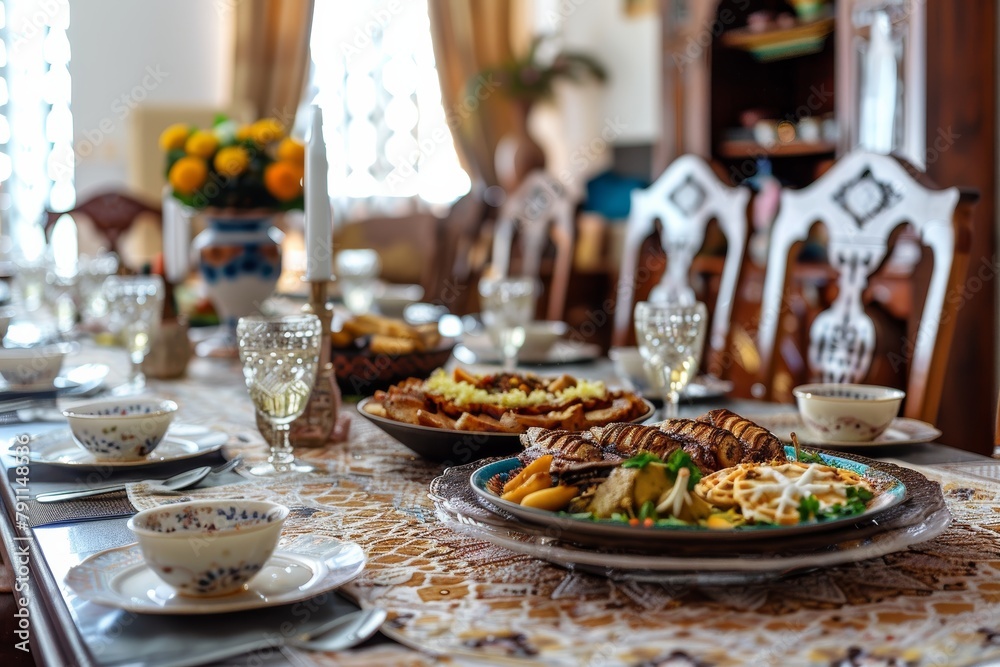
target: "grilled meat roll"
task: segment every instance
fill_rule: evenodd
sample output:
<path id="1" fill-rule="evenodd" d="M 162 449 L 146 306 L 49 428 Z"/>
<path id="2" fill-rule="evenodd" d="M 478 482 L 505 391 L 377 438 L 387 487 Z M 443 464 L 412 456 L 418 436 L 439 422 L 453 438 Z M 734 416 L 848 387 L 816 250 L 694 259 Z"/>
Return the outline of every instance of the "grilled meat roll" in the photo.
<path id="1" fill-rule="evenodd" d="M 699 417 L 698 421 L 710 424 L 729 431 L 739 439 L 743 445 L 744 455 L 742 462 L 758 462 L 765 463 L 773 461 L 786 459 L 784 447 L 780 441 L 766 429 L 751 421 L 726 409 L 715 409 Z"/>
<path id="2" fill-rule="evenodd" d="M 688 453 L 694 463 L 706 474 L 719 469 L 718 461 L 713 448 L 694 439 L 676 437 L 655 427 L 628 423 L 626 424 L 614 424 L 591 431 L 597 444 L 607 447 L 613 447 L 614 451 L 624 459 L 645 451 L 654 454 L 665 460 L 676 450 L 681 449 Z"/>
<path id="3" fill-rule="evenodd" d="M 690 443 L 698 444 L 711 450 L 718 464 L 722 468 L 733 466 L 743 461 L 744 457 L 744 447 L 742 442 L 731 432 L 708 423 L 687 419 L 673 419 L 662 422 L 658 429 L 685 444 Z"/>

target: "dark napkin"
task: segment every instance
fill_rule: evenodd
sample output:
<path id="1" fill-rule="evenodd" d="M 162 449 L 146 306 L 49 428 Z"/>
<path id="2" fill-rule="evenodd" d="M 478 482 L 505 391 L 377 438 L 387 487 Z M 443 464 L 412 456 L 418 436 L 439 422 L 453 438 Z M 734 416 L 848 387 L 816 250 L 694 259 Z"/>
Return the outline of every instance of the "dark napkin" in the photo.
<path id="1" fill-rule="evenodd" d="M 25 515 L 31 527 L 62 523 L 130 516 L 136 512 L 124 490 L 90 498 L 54 503 L 39 503 L 33 500 L 28 500 Z"/>

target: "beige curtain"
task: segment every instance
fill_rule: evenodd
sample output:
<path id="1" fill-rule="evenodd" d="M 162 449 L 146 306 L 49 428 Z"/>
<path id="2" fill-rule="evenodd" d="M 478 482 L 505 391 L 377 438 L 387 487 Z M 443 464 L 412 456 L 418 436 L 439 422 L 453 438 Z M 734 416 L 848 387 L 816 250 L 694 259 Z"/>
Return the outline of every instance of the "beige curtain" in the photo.
<path id="1" fill-rule="evenodd" d="M 310 64 L 309 41 L 313 10 L 313 0 L 243 0 L 236 4 L 236 37 L 234 71 L 234 101 L 248 104 L 255 110 L 257 118 L 276 117 L 287 127 L 291 126 L 302 97 Z"/>
<path id="2" fill-rule="evenodd" d="M 485 68 L 498 65 L 527 50 L 531 39 L 530 0 L 429 0 L 428 4 L 436 59 L 445 111 L 463 165 L 473 177 L 490 184 L 497 182 L 494 166 L 494 153 L 498 140 L 512 128 L 515 110 L 500 90 L 492 87 L 488 80 L 475 83 L 477 74 Z"/>

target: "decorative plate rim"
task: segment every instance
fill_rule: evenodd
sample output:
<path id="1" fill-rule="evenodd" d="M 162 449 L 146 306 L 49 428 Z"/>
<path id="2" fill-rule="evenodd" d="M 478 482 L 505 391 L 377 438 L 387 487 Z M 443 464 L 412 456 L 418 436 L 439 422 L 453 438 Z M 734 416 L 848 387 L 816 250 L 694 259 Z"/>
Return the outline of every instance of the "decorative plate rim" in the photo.
<path id="1" fill-rule="evenodd" d="M 186 451 L 167 457 L 161 457 L 154 460 L 146 459 L 135 461 L 96 460 L 73 442 L 69 427 L 46 432 L 36 437 L 44 440 L 41 446 L 48 449 L 57 448 L 57 451 L 79 451 L 86 458 L 79 460 L 63 460 L 55 459 L 50 456 L 42 457 L 33 446 L 38 446 L 37 440 L 29 442 L 29 460 L 34 463 L 74 469 L 115 468 L 145 467 L 181 461 L 221 450 L 229 440 L 228 435 L 222 430 L 206 427 L 206 434 L 199 436 L 181 436 L 168 433 L 164 438 L 164 442 L 176 443 L 186 447 Z M 13 438 L 4 454 L 13 455 L 16 447 L 23 446 L 23 442 Z M 158 447 L 147 456 L 157 456 Z"/>

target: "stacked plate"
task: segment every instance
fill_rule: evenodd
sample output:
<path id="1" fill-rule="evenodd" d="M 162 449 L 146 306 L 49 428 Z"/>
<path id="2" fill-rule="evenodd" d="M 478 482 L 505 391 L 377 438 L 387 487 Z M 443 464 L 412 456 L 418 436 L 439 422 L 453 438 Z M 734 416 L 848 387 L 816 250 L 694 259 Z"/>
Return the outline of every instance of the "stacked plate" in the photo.
<path id="1" fill-rule="evenodd" d="M 821 457 L 830 465 L 855 470 L 876 483 L 881 491 L 864 514 L 834 521 L 788 526 L 765 526 L 723 531 L 681 526 L 647 528 L 577 519 L 567 515 L 515 507 L 491 494 L 486 487 L 487 479 L 515 465 L 512 459 L 495 459 L 448 469 L 431 483 L 430 492 L 440 519 L 454 530 L 564 567 L 599 574 L 614 579 L 686 584 L 746 583 L 777 578 L 806 570 L 879 557 L 938 536 L 952 521 L 939 485 L 913 470 L 859 456 L 822 452 Z"/>

